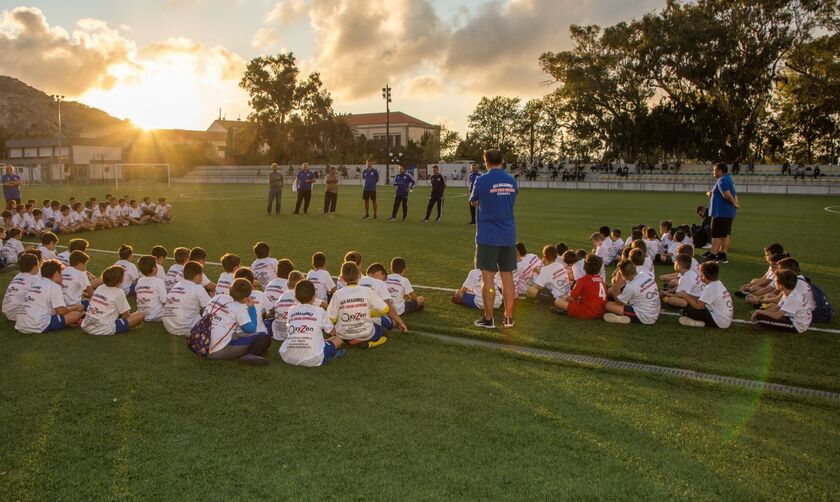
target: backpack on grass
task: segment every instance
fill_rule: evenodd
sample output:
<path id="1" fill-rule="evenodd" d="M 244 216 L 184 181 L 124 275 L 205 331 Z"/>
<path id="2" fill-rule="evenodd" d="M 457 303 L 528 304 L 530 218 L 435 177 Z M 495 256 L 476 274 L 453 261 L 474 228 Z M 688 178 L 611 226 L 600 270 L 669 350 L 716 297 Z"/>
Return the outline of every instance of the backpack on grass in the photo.
<path id="1" fill-rule="evenodd" d="M 815 306 L 814 310 L 812 312 L 812 323 L 828 323 L 832 321 L 834 317 L 834 310 L 832 305 L 829 300 L 821 289 L 812 283 L 810 283 Z"/>
<path id="2" fill-rule="evenodd" d="M 208 357 L 211 347 L 211 334 L 213 318 L 218 311 L 228 306 L 226 305 L 217 305 L 216 308 L 205 315 L 193 326 L 186 340 L 187 345 L 190 350 L 200 357 Z"/>

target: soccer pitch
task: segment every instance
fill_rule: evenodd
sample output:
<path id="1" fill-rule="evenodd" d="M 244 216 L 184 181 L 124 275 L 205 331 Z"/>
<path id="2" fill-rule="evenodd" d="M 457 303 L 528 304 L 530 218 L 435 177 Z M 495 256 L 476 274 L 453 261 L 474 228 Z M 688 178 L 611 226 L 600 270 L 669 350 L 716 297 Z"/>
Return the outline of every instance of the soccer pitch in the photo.
<path id="1" fill-rule="evenodd" d="M 830 499 L 840 494 L 840 401 L 786 395 L 625 370 L 586 367 L 445 342 L 417 334 L 394 334 L 385 345 L 369 351 L 351 351 L 346 357 L 319 369 L 289 367 L 276 359 L 277 343 L 270 348 L 271 365 L 265 369 L 199 359 L 188 351 L 182 338 L 171 336 L 155 323 L 116 337 L 91 337 L 77 330 L 41 335 L 20 335 L 5 320 L 0 338 L 0 500 L 69 499 L 551 499 L 564 498 L 659 499 Z M 465 224 L 469 216 L 464 188 L 449 188 L 441 224 L 421 224 L 429 190 L 411 193 L 409 221 L 388 223 L 394 189 L 379 186 L 379 220 L 362 220 L 361 186 L 341 186 L 336 216 L 321 215 L 323 187 L 317 185 L 308 215 L 293 216 L 294 195 L 286 189 L 281 216 L 265 216 L 267 186 L 181 185 L 172 187 L 121 187 L 118 194 L 167 196 L 173 205 L 174 223 L 83 233 L 93 249 L 116 250 L 121 243 L 132 244 L 138 257 L 155 245 L 204 247 L 214 262 L 225 252 L 237 253 L 250 265 L 256 240 L 269 242 L 274 257 L 291 259 L 299 270 L 308 271 L 312 252 L 326 252 L 329 270 L 336 275 L 345 251 L 360 250 L 366 265 L 401 255 L 409 262 L 406 274 L 413 284 L 457 289 L 472 266 L 474 228 Z M 708 372 L 713 374 L 840 392 L 840 333 L 814 332 L 796 335 L 754 331 L 742 323 L 722 331 L 682 327 L 675 317 L 662 315 L 655 326 L 623 326 L 558 317 L 525 299 L 517 303 L 514 329 L 482 330 L 471 325 L 480 312 L 451 304 L 448 291 L 418 289 L 428 299 L 425 311 L 405 317 L 410 330 Z M 720 275 L 730 291 L 766 270 L 761 248 L 780 241 L 835 304 L 840 304 L 839 215 L 823 209 L 840 203 L 834 198 L 745 195 L 733 231 L 733 247 Z M 707 203 L 701 194 L 604 192 L 523 189 L 517 201 L 518 238 L 534 253 L 547 243 L 590 249 L 589 235 L 603 225 L 621 228 L 626 238 L 632 226 L 673 219 L 675 224 L 695 222 L 694 207 Z M 112 187 L 26 187 L 23 198 L 103 197 Z M 95 274 L 118 258 L 92 251 L 89 267 Z M 748 319 L 750 311 L 737 299 L 735 319 Z M 222 269 L 208 265 L 207 273 L 214 281 Z M 0 275 L 3 289 L 14 273 Z M 840 322 L 815 327 L 840 330 Z"/>

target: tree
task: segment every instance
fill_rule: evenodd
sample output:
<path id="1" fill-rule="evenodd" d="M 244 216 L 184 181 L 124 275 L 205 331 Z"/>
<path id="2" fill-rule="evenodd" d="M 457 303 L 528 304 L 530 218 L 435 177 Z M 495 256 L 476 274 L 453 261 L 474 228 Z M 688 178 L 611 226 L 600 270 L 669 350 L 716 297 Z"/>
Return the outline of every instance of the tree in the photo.
<path id="1" fill-rule="evenodd" d="M 468 134 L 472 141 L 486 148 L 499 148 L 506 158 L 517 158 L 518 152 L 519 135 L 521 134 L 522 112 L 520 108 L 521 99 L 497 96 L 492 98 L 482 97 L 475 109 L 468 119 Z"/>

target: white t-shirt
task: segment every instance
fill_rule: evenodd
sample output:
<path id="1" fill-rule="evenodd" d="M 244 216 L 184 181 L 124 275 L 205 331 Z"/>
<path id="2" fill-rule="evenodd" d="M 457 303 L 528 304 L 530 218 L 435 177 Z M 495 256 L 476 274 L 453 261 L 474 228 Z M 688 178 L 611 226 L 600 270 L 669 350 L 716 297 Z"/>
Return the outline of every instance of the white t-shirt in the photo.
<path id="1" fill-rule="evenodd" d="M 475 295 L 474 301 L 477 308 L 482 310 L 484 306 L 482 292 L 483 283 L 482 274 L 480 269 L 474 269 L 469 272 L 462 286 L 462 287 L 467 289 Z M 497 290 L 497 294 L 494 297 L 494 309 L 501 307 L 503 300 L 503 295 L 498 293 L 501 289 L 501 281 L 500 274 L 495 274 L 495 286 Z"/>
<path id="2" fill-rule="evenodd" d="M 155 207 L 155 214 L 159 217 L 163 218 L 164 217 L 169 217 L 171 210 L 171 204 L 166 203 L 160 204 Z"/>
<path id="3" fill-rule="evenodd" d="M 19 227 L 17 228 L 25 229 L 25 215 L 22 215 L 18 213 L 14 213 L 12 217 L 12 223 L 14 227 Z"/>
<path id="4" fill-rule="evenodd" d="M 555 262 L 543 267 L 534 282 L 536 286 L 548 288 L 555 299 L 562 298 L 569 294 L 571 287 L 568 278 L 568 274 L 564 266 Z"/>
<path id="5" fill-rule="evenodd" d="M 163 323 L 167 331 L 171 334 L 182 336 L 188 336 L 193 326 L 201 319 L 201 310 L 209 303 L 210 298 L 206 290 L 201 286 L 190 281 L 182 280 L 168 292 L 166 307 L 164 306 Z"/>
<path id="6" fill-rule="evenodd" d="M 222 294 L 228 294 L 231 285 L 234 279 L 234 273 L 228 272 L 221 273 L 217 282 L 216 283 L 216 289 L 215 291 L 217 295 Z"/>
<path id="7" fill-rule="evenodd" d="M 157 269 L 156 270 L 156 277 L 160 279 L 165 283 L 166 279 L 166 272 L 165 267 L 163 264 L 159 263 L 156 262 Z"/>
<path id="8" fill-rule="evenodd" d="M 105 216 L 113 222 L 117 221 L 121 218 L 121 214 L 120 210 L 118 206 L 109 206 L 105 209 Z"/>
<path id="9" fill-rule="evenodd" d="M 183 280 L 183 273 L 184 265 L 175 263 L 171 266 L 166 275 L 165 283 L 167 290 L 171 290 L 176 284 Z"/>
<path id="10" fill-rule="evenodd" d="M 142 210 L 138 207 L 131 207 L 129 210 L 129 214 L 131 218 L 136 219 L 140 219 L 143 215 Z"/>
<path id="11" fill-rule="evenodd" d="M 102 218 L 102 214 L 101 210 L 97 207 L 95 207 L 92 212 L 91 215 L 91 219 L 93 223 L 98 223 Z"/>
<path id="12" fill-rule="evenodd" d="M 794 289 L 788 295 L 784 295 L 779 304 L 780 311 L 784 313 L 792 322 L 794 327 L 798 333 L 806 332 L 812 321 L 812 311 L 808 303 L 807 298 L 798 291 Z"/>
<path id="13" fill-rule="evenodd" d="M 45 228 L 45 222 L 43 218 L 43 217 L 39 219 L 34 219 L 32 223 L 31 230 L 32 230 L 38 233 L 42 232 Z"/>
<path id="14" fill-rule="evenodd" d="M 268 283 L 264 290 L 266 298 L 271 305 L 275 304 L 283 293 L 288 289 L 288 279 L 281 278 L 277 278 Z"/>
<path id="15" fill-rule="evenodd" d="M 45 261 L 58 258 L 54 251 L 40 244 L 37 248 L 41 254 L 41 258 L 42 262 Z"/>
<path id="16" fill-rule="evenodd" d="M 804 276 L 798 276 L 798 281 L 794 289 L 794 290 L 799 292 L 806 300 L 812 312 L 817 307 L 814 298 L 812 289 L 809 283 L 805 280 Z"/>
<path id="17" fill-rule="evenodd" d="M 42 217 L 45 222 L 47 222 L 54 219 L 54 213 L 51 207 L 44 207 L 41 209 L 42 213 Z"/>
<path id="18" fill-rule="evenodd" d="M 2 312 L 8 320 L 15 321 L 20 307 L 27 292 L 31 286 L 39 277 L 33 274 L 20 272 L 14 277 L 7 287 L 5 292 L 2 304 Z"/>
<path id="19" fill-rule="evenodd" d="M 623 249 L 625 245 L 625 241 L 623 239 L 619 238 L 615 240 L 614 240 L 612 245 L 613 257 L 614 259 L 619 256 L 621 255 L 622 249 Z"/>
<path id="20" fill-rule="evenodd" d="M 73 267 L 67 266 L 62 272 L 62 287 L 65 303 L 68 305 L 75 305 L 81 302 L 84 291 L 91 286 L 87 272 L 81 271 Z"/>
<path id="21" fill-rule="evenodd" d="M 289 309 L 298 304 L 296 299 L 294 290 L 285 290 L 274 303 L 274 321 L 272 327 L 273 335 L 273 339 L 278 340 L 285 340 L 287 336 L 287 329 L 286 327 Z"/>
<path id="22" fill-rule="evenodd" d="M 602 258 L 604 266 L 611 264 L 613 260 L 612 249 L 611 245 L 606 241 L 604 241 L 595 249 L 594 254 Z"/>
<path id="23" fill-rule="evenodd" d="M 266 329 L 263 320 L 268 311 L 272 309 L 272 304 L 268 303 L 266 298 L 264 292 L 254 289 L 250 296 L 256 309 L 258 325 L 257 326 L 256 333 L 266 333 Z"/>
<path id="24" fill-rule="evenodd" d="M 252 264 L 251 268 L 255 278 L 263 289 L 272 281 L 277 278 L 276 268 L 277 269 L 278 260 L 272 257 L 268 257 L 255 260 Z"/>
<path id="25" fill-rule="evenodd" d="M 691 267 L 694 272 L 697 273 L 698 277 L 701 275 L 701 268 L 700 264 L 696 259 L 692 257 L 692 263 Z"/>
<path id="26" fill-rule="evenodd" d="M 382 299 L 387 302 L 391 301 L 390 293 L 387 285 L 384 281 L 367 276 L 363 276 L 359 281 L 359 286 L 366 287 L 372 290 Z M 379 317 L 374 318 L 374 323 L 381 324 L 381 318 Z"/>
<path id="27" fill-rule="evenodd" d="M 119 215 L 124 218 L 128 218 L 130 216 L 131 212 L 131 208 L 127 205 L 121 205 L 123 206 L 118 206 Z"/>
<path id="28" fill-rule="evenodd" d="M 542 263 L 539 257 L 531 253 L 526 253 L 517 264 L 516 294 L 521 295 L 526 293 L 539 269 L 542 267 Z"/>
<path id="29" fill-rule="evenodd" d="M 326 311 L 319 306 L 307 304 L 293 306 L 288 314 L 287 331 L 287 337 L 279 349 L 280 356 L 287 364 L 310 367 L 319 366 L 323 363 L 325 342 L 323 333 L 331 331 L 333 326 L 328 317 Z"/>
<path id="30" fill-rule="evenodd" d="M 110 287 L 103 284 L 95 290 L 92 297 L 84 319 L 81 325 L 82 329 L 89 334 L 94 335 L 114 335 L 116 332 L 116 322 L 120 315 L 130 310 L 130 306 L 122 289 L 118 287 Z"/>
<path id="31" fill-rule="evenodd" d="M 56 257 L 63 265 L 68 266 L 69 266 L 69 259 L 70 251 L 66 250 L 62 252 L 57 254 Z"/>
<path id="32" fill-rule="evenodd" d="M 25 294 L 21 305 L 17 313 L 15 329 L 23 333 L 41 333 L 49 326 L 51 318 L 55 313 L 55 308 L 66 307 L 60 285 L 47 278 L 40 277 L 33 281 L 30 287 Z"/>
<path id="33" fill-rule="evenodd" d="M 671 238 L 670 234 L 667 233 L 662 235 L 660 242 L 661 246 L 660 245 L 660 250 L 662 250 L 667 251 L 672 243 L 673 242 Z"/>
<path id="34" fill-rule="evenodd" d="M 660 302 L 658 289 L 653 276 L 644 272 L 639 272 L 635 278 L 631 281 L 627 282 L 622 292 L 618 295 L 617 299 L 624 304 L 633 307 L 638 319 L 644 324 L 652 324 L 656 322 L 660 313 Z"/>
<path id="35" fill-rule="evenodd" d="M 337 286 L 327 270 L 321 269 L 317 269 L 315 270 L 311 270 L 307 275 L 307 279 L 313 282 L 315 289 L 317 298 L 323 301 L 327 301 L 328 292 Z"/>
<path id="36" fill-rule="evenodd" d="M 681 273 L 676 291 L 677 293 L 684 292 L 696 298 L 699 298 L 702 292 L 702 284 L 699 275 L 692 269 L 690 269 L 682 274 Z"/>
<path id="37" fill-rule="evenodd" d="M 573 279 L 576 281 L 587 275 L 584 268 L 585 261 L 581 259 L 574 263 L 572 266 Z"/>
<path id="38" fill-rule="evenodd" d="M 145 315 L 144 321 L 155 322 L 161 321 L 167 300 L 167 293 L 164 281 L 157 277 L 150 277 L 144 276 L 139 279 L 135 287 L 136 298 L 137 302 L 137 310 Z"/>
<path id="39" fill-rule="evenodd" d="M 343 339 L 350 340 L 368 340 L 373 337 L 375 329 L 372 317 L 378 317 L 388 313 L 389 307 L 373 290 L 355 285 L 349 285 L 334 293 L 327 310 L 329 319 L 335 326 L 337 335 Z"/>
<path id="40" fill-rule="evenodd" d="M 22 242 L 15 238 L 9 238 L 3 245 L 0 252 L 8 265 L 17 263 L 20 254 L 24 252 L 25 250 Z"/>
<path id="41" fill-rule="evenodd" d="M 653 276 L 655 276 L 655 265 L 653 261 L 649 255 L 645 255 L 645 260 L 642 267 L 644 269 L 648 272 Z"/>
<path id="42" fill-rule="evenodd" d="M 242 303 L 236 302 L 233 298 L 226 294 L 221 295 L 217 295 L 210 300 L 207 306 L 207 312 L 213 314 L 210 337 L 211 338 L 210 353 L 214 353 L 219 351 L 226 347 L 238 334 L 242 333 L 241 326 L 252 322 L 246 305 Z"/>
<path id="43" fill-rule="evenodd" d="M 413 287 L 407 278 L 399 274 L 392 273 L 387 276 L 386 282 L 391 298 L 391 303 L 398 314 L 401 315 L 405 312 L 405 297 L 410 294 L 414 293 Z"/>
<path id="44" fill-rule="evenodd" d="M 132 284 L 134 284 L 141 276 L 141 275 L 135 264 L 126 260 L 120 260 L 115 263 L 115 265 L 124 267 L 125 271 L 123 282 L 121 287 L 126 294 L 130 292 Z"/>
<path id="45" fill-rule="evenodd" d="M 718 327 L 726 329 L 731 325 L 734 314 L 733 302 L 729 293 L 724 285 L 721 281 L 714 281 L 704 285 L 699 300 L 704 303 Z"/>

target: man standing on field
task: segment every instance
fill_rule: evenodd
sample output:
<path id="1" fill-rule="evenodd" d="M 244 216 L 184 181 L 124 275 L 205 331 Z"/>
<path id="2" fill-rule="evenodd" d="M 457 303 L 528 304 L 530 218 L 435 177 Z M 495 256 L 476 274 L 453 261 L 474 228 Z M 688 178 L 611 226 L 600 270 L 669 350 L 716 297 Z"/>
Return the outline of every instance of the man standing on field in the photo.
<path id="1" fill-rule="evenodd" d="M 477 163 L 472 163 L 470 172 L 469 177 L 469 194 L 471 194 L 473 190 L 476 180 L 482 175 L 479 171 L 479 167 Z M 467 224 L 476 224 L 476 208 L 470 201 L 469 206 L 471 217 L 471 221 Z"/>
<path id="2" fill-rule="evenodd" d="M 369 207 L 371 201 L 373 206 L 374 219 L 377 219 L 377 204 L 376 189 L 379 178 L 379 172 L 373 166 L 373 162 L 369 159 L 365 169 L 362 173 L 363 183 L 363 197 L 365 208 L 365 214 L 364 219 L 370 218 Z"/>
<path id="3" fill-rule="evenodd" d="M 717 180 L 711 191 L 706 193 L 710 200 L 709 212 L 711 217 L 711 228 L 712 246 L 706 258 L 721 263 L 728 263 L 727 253 L 731 243 L 731 233 L 733 221 L 740 206 L 740 202 L 732 179 L 729 175 L 727 165 L 723 163 L 718 163 L 713 166 L 713 174 Z"/>
<path id="4" fill-rule="evenodd" d="M 477 219 L 475 265 L 482 273 L 482 297 L 484 304 L 484 316 L 473 324 L 479 327 L 495 328 L 493 309 L 495 294 L 495 273 L 499 273 L 501 277 L 504 302 L 504 312 L 503 327 L 508 328 L 513 327 L 513 309 L 516 293 L 513 278 L 513 272 L 517 267 L 516 232 L 514 209 L 518 188 L 515 179 L 503 170 L 503 160 L 501 152 L 497 148 L 484 151 L 484 157 L 487 173 L 477 179 L 474 184 L 470 197 L 470 204 L 477 208 Z"/>
<path id="5" fill-rule="evenodd" d="M 274 162 L 271 166 L 271 172 L 269 175 L 269 192 L 267 212 L 270 216 L 272 211 L 272 204 L 274 201 L 275 210 L 275 214 L 279 214 L 281 209 L 281 199 L 284 182 L 283 174 L 278 171 L 278 165 Z"/>

